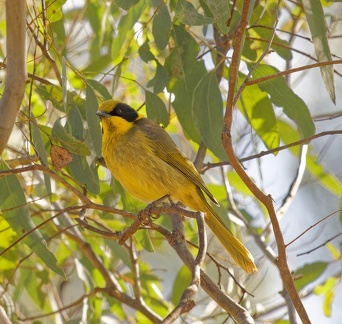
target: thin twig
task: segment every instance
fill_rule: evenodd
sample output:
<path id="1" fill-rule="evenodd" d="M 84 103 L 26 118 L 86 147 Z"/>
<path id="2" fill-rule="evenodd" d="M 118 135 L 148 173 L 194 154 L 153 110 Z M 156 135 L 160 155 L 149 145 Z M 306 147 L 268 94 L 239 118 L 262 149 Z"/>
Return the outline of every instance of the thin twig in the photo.
<path id="1" fill-rule="evenodd" d="M 342 130 L 334 130 L 330 131 L 325 131 L 303 139 L 296 141 L 286 145 L 280 146 L 276 148 L 266 151 L 260 151 L 262 152 L 237 160 L 241 163 L 255 159 L 284 150 L 289 148 L 292 147 L 305 144 L 309 144 L 312 140 L 325 136 L 332 135 L 340 135 L 342 134 Z M 202 173 L 206 172 L 207 170 L 215 167 L 227 165 L 231 165 L 231 163 L 229 162 L 220 162 L 218 163 L 207 163 L 201 172 Z"/>
<path id="2" fill-rule="evenodd" d="M 297 254 L 297 256 L 301 256 L 304 255 L 309 254 L 318 249 L 325 246 L 327 243 L 333 240 L 339 236 L 342 235 L 342 232 L 339 233 L 332 237 L 326 240 L 325 242 L 310 250 L 302 253 Z"/>
<path id="3" fill-rule="evenodd" d="M 340 212 L 342 210 L 338 210 L 326 216 L 320 220 L 309 227 L 299 235 L 288 243 L 286 244 L 286 248 L 287 247 L 293 243 L 309 231 L 313 228 L 315 227 L 322 222 L 329 218 L 335 214 Z"/>

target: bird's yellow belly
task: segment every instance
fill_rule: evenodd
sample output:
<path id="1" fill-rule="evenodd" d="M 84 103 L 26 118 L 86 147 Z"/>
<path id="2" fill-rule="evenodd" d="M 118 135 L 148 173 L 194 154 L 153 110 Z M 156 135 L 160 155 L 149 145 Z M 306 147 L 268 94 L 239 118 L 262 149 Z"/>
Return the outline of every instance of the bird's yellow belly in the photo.
<path id="1" fill-rule="evenodd" d="M 125 189 L 129 193 L 133 196 L 141 200 L 148 202 L 154 201 L 166 195 L 170 195 L 175 201 L 182 201 L 182 193 L 187 193 L 194 189 L 195 185 L 190 181 L 179 171 L 164 161 L 155 156 L 153 152 L 141 147 L 141 143 L 121 143 L 113 146 L 113 142 L 109 149 L 103 149 L 104 156 L 107 166 L 115 178 Z"/>

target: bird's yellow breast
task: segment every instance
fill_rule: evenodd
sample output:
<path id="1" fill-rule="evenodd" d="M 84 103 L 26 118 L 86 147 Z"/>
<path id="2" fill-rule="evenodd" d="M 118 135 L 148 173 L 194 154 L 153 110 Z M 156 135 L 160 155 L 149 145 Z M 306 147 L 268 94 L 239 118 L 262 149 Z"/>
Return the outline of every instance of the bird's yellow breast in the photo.
<path id="1" fill-rule="evenodd" d="M 104 129 L 103 144 L 103 154 L 108 168 L 114 176 L 131 195 L 143 201 L 150 202 L 158 199 L 166 195 L 170 195 L 176 200 L 182 201 L 181 197 L 187 192 L 194 189 L 195 185 L 190 181 L 181 173 L 172 166 L 159 158 L 154 150 L 153 143 L 136 127 L 131 123 L 121 123 L 120 127 L 107 123 L 103 125 Z"/>

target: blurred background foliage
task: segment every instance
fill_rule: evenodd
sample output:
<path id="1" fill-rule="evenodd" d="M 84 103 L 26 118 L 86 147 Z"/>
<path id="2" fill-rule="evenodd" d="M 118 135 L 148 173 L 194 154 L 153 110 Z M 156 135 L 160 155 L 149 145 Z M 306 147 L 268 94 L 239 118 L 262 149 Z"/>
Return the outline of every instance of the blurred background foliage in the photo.
<path id="1" fill-rule="evenodd" d="M 1 161 L 0 196 L 0 249 L 0 303 L 14 322 L 25 319 L 32 322 L 105 323 L 109 321 L 146 323 L 147 318 L 137 309 L 99 289 L 106 283 L 101 267 L 87 253 L 90 249 L 119 284 L 123 294 L 136 298 L 137 274 L 140 282 L 139 295 L 149 309 L 163 318 L 174 308 L 191 275 L 159 233 L 146 230 L 138 231 L 133 240 L 122 246 L 114 240 L 81 228 L 72 218 L 82 215 L 93 225 L 114 231 L 122 230 L 131 223 L 132 216 L 146 205 L 131 198 L 111 176 L 101 162 L 101 129 L 95 113 L 100 102 L 113 97 L 127 103 L 163 126 L 187 155 L 194 160 L 200 147 L 207 147 L 205 158 L 197 165 L 221 207 L 218 211 L 227 225 L 250 249 L 260 270 L 256 275 L 246 277 L 222 252 L 214 238 L 208 241 L 212 259 L 207 259 L 204 267 L 226 292 L 260 320 L 289 322 L 281 295 L 282 285 L 276 269 L 254 242 L 256 235 L 272 248 L 276 247 L 266 211 L 229 166 L 221 141 L 230 63 L 236 29 L 240 20 L 243 1 L 213 0 L 192 1 L 177 0 L 76 1 L 51 0 L 27 2 L 28 78 L 25 98 L 9 143 Z M 309 315 L 326 319 L 338 319 L 338 310 L 332 306 L 341 299 L 341 218 L 340 214 L 341 184 L 341 110 L 332 104 L 341 99 L 341 67 L 331 64 L 306 69 L 311 64 L 341 59 L 341 5 L 316 1 L 255 1 L 251 7 L 240 64 L 239 85 L 242 94 L 236 104 L 232 134 L 236 153 L 255 182 L 275 200 L 286 242 L 290 242 L 313 224 L 327 216 L 333 214 L 289 246 L 289 264 L 295 275 L 298 292 L 306 297 Z M 232 321 L 206 294 L 200 291 L 196 307 L 184 317 L 185 321 L 221 322 Z M 5 81 L 6 61 L 4 16 L 0 23 L 0 78 Z M 320 137 L 307 147 L 301 144 L 278 152 L 278 146 L 290 144 L 323 131 L 332 133 L 328 137 Z M 195 222 L 185 221 L 187 239 L 196 245 L 197 238 Z M 155 221 L 170 230 L 170 222 L 166 216 Z M 252 296 L 236 285 L 226 270 L 227 265 L 234 277 Z M 297 67 L 304 67 L 294 74 L 272 75 Z M 245 219 L 236 216 L 232 203 L 239 209 Z M 289 191 L 294 180 L 300 185 L 295 192 Z M 263 151 L 274 153 L 261 158 Z M 127 211 L 113 213 L 115 207 Z M 315 253 L 310 251 L 322 245 Z"/>

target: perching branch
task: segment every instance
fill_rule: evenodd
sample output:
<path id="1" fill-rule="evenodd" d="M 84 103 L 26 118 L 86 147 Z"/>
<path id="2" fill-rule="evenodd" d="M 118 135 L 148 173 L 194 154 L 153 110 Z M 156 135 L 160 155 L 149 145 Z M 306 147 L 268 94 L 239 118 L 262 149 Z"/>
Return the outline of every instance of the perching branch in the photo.
<path id="1" fill-rule="evenodd" d="M 6 146 L 18 113 L 24 94 L 27 76 L 26 65 L 26 2 L 21 0 L 6 0 L 6 29 L 7 37 L 6 41 L 7 55 L 7 77 L 4 91 L 0 101 L 0 155 L 1 155 Z"/>
<path id="2" fill-rule="evenodd" d="M 197 294 L 200 283 L 200 276 L 201 266 L 205 258 L 207 245 L 207 240 L 205 231 L 204 220 L 204 214 L 201 212 L 196 212 L 196 218 L 198 226 L 199 244 L 199 248 L 197 256 L 192 265 L 190 270 L 192 275 L 192 280 L 189 286 L 183 293 L 181 297 L 180 301 L 174 310 L 164 319 L 163 324 L 167 324 L 172 323 L 177 319 L 183 314 L 188 312 L 195 306 L 195 302 L 192 298 Z M 171 215 L 172 220 L 175 215 Z"/>

